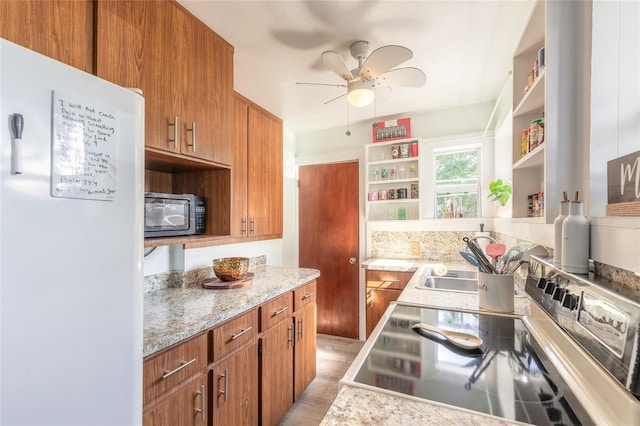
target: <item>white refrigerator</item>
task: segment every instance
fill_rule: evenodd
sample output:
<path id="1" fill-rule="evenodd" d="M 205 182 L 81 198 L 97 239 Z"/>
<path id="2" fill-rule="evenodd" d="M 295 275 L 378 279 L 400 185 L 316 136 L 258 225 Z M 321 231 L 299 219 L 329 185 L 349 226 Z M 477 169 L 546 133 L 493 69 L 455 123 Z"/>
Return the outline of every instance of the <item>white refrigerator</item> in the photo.
<path id="1" fill-rule="evenodd" d="M 106 425 L 113 426 L 142 424 L 143 213 L 144 145 L 144 98 L 137 92 L 123 88 L 4 40 L 0 39 L 0 425 Z"/>

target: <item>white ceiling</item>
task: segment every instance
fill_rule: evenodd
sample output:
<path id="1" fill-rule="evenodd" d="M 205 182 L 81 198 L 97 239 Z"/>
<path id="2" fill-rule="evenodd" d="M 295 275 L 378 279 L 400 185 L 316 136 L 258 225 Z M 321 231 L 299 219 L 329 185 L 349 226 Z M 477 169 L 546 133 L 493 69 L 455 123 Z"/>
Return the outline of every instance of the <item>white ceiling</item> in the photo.
<path id="1" fill-rule="evenodd" d="M 342 54 L 349 68 L 357 68 L 357 61 L 350 56 L 349 47 L 356 40 L 368 40 L 373 48 L 393 44 L 407 47 L 413 51 L 414 57 L 400 66 L 412 66 L 422 69 L 427 74 L 427 84 L 422 88 L 395 88 L 388 99 L 362 108 L 348 107 L 350 123 L 362 121 L 373 122 L 375 118 L 422 111 L 432 111 L 495 100 L 499 95 L 511 68 L 511 56 L 532 6 L 533 0 L 433 0 L 411 1 L 382 0 L 326 1 L 321 0 L 259 1 L 177 0 L 234 47 L 234 86 L 235 90 L 282 118 L 290 131 L 300 133 L 347 124 L 347 102 L 344 96 L 330 103 L 324 103 L 346 92 L 344 88 L 325 86 L 297 85 L 296 81 L 342 85 L 343 80 L 323 65 L 319 57 L 323 51 L 333 50 Z"/>

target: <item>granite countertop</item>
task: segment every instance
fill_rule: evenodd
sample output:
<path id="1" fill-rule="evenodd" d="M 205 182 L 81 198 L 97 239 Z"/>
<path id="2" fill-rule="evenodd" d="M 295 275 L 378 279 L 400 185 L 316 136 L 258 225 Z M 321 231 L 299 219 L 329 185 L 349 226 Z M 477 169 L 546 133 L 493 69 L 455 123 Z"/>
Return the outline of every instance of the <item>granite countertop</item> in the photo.
<path id="1" fill-rule="evenodd" d="M 265 302 L 312 280 L 321 275 L 317 269 L 262 266 L 252 270 L 254 277 L 251 285 L 235 289 L 220 290 L 206 289 L 199 287 L 162 289 L 148 293 L 144 296 L 143 334 L 144 338 L 143 349 L 143 356 L 148 356 L 245 312 Z"/>
<path id="2" fill-rule="evenodd" d="M 350 381 L 347 373 L 341 383 L 340 391 L 328 411 L 321 424 L 325 426 L 342 425 L 384 425 L 407 424 L 505 425 L 522 424 L 475 412 L 430 401 L 409 397 L 400 397 L 392 395 L 383 390 L 371 390 Z M 363 268 L 369 269 L 403 271 L 416 271 L 396 302 L 412 305 L 482 312 L 479 306 L 477 293 L 469 293 L 417 288 L 431 273 L 436 264 L 418 260 L 372 259 L 362 263 Z M 514 301 L 514 314 L 519 316 L 529 314 L 529 298 L 517 295 Z M 474 270 L 471 265 L 446 263 L 447 268 L 457 270 L 465 269 Z M 367 342 L 354 363 L 363 356 L 363 352 L 368 351 L 370 346 Z M 522 287 L 523 280 L 516 276 L 516 290 Z"/>
<path id="3" fill-rule="evenodd" d="M 384 393 L 346 385 L 342 385 L 336 398 L 322 421 L 320 426 L 367 425 L 474 425 L 493 426 L 522 424 L 487 416 L 480 413 L 451 408 L 445 405 L 424 400 L 401 398 Z"/>

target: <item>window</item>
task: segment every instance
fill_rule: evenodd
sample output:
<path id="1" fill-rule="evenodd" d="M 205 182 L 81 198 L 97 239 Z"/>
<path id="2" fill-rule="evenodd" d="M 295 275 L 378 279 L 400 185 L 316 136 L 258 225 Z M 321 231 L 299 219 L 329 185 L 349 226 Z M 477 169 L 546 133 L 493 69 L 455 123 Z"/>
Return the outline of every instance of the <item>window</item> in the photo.
<path id="1" fill-rule="evenodd" d="M 476 218 L 481 216 L 480 193 L 481 195 L 480 152 L 480 147 L 460 147 L 447 149 L 434 150 L 434 187 L 435 201 L 434 212 L 436 218 Z"/>

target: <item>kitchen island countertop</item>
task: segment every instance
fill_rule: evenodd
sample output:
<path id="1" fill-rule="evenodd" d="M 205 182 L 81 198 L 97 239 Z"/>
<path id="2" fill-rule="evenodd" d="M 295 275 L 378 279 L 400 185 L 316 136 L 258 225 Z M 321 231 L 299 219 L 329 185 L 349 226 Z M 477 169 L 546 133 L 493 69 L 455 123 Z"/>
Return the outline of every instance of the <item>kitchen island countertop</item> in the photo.
<path id="1" fill-rule="evenodd" d="M 320 425 L 325 426 L 366 425 L 471 425 L 495 426 L 519 424 L 504 419 L 500 419 L 461 409 L 454 409 L 442 404 L 397 397 L 385 393 L 358 388 L 347 385 L 343 385 Z"/>
<path id="2" fill-rule="evenodd" d="M 143 336 L 143 356 L 148 356 L 210 328 L 214 327 L 231 318 L 241 314 L 271 299 L 319 277 L 320 273 L 317 269 L 265 266 L 261 266 L 252 270 L 254 276 L 251 284 L 241 288 L 221 290 L 205 289 L 201 287 L 173 288 L 154 291 L 144 295 Z"/>
<path id="3" fill-rule="evenodd" d="M 463 425 L 468 424 L 505 425 L 522 424 L 516 422 L 434 402 L 408 397 L 398 397 L 381 390 L 369 390 L 347 380 L 343 380 L 338 394 L 321 423 L 322 426 L 345 425 L 374 425 L 417 424 L 450 424 Z M 440 290 L 416 288 L 431 274 L 434 263 L 409 260 L 398 262 L 398 260 L 373 259 L 362 264 L 366 269 L 411 271 L 415 273 L 396 302 L 400 303 L 437 308 L 458 309 L 477 312 L 482 312 L 478 305 L 478 294 Z M 529 298 L 516 296 L 514 303 L 514 315 L 521 316 L 529 313 Z M 449 269 L 473 269 L 470 265 L 458 264 L 454 265 L 446 264 Z M 353 363 L 360 362 L 362 351 L 368 350 L 366 345 Z M 522 280 L 516 279 L 516 290 L 523 285 Z M 396 265 L 408 269 L 395 269 Z"/>

